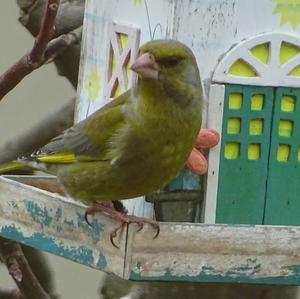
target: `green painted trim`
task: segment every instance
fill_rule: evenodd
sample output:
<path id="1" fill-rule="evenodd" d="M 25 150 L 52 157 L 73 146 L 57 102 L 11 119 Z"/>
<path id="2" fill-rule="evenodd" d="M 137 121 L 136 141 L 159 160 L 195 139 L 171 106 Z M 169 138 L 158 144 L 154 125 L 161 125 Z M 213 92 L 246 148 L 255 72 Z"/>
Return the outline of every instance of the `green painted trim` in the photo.
<path id="1" fill-rule="evenodd" d="M 229 272 L 223 275 L 211 275 L 205 274 L 205 270 L 201 271 L 198 275 L 193 276 L 183 275 L 179 276 L 173 275 L 169 269 L 166 269 L 165 275 L 157 276 L 144 276 L 137 272 L 132 271 L 130 275 L 130 280 L 141 281 L 171 281 L 194 282 L 198 282 L 221 283 L 236 283 L 257 284 L 280 285 L 300 285 L 300 265 L 296 265 L 287 269 L 294 271 L 293 275 L 286 277 L 282 276 L 274 277 L 264 277 L 256 278 L 249 276 L 245 276 L 238 274 L 231 273 Z"/>
<path id="2" fill-rule="evenodd" d="M 94 256 L 94 252 L 90 249 L 82 245 L 70 247 L 67 247 L 61 244 L 58 240 L 56 241 L 52 238 L 48 237 L 42 233 L 36 232 L 30 236 L 27 237 L 14 226 L 5 226 L 0 229 L 0 235 L 5 238 L 11 239 L 26 245 L 54 254 L 68 259 L 82 264 L 88 266 L 95 268 Z M 107 264 L 105 256 L 100 252 L 99 253 L 98 259 L 96 262 L 96 268 L 103 270 L 106 268 Z"/>

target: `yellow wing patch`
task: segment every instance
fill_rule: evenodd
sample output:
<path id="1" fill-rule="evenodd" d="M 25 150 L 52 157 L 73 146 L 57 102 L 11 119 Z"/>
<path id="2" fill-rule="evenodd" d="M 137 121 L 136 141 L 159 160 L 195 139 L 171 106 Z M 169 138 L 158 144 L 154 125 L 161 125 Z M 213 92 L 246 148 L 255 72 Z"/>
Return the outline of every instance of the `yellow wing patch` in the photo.
<path id="1" fill-rule="evenodd" d="M 72 153 L 61 153 L 57 154 L 49 155 L 39 157 L 36 159 L 40 162 L 47 163 L 61 164 L 68 163 L 73 163 L 76 159 L 75 155 Z"/>

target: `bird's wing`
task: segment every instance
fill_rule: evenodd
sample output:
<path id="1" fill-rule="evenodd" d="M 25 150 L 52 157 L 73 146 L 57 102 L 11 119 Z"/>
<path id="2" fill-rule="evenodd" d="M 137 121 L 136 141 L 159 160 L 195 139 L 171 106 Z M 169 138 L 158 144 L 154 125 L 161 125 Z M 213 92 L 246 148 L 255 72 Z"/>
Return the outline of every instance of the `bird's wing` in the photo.
<path id="1" fill-rule="evenodd" d="M 109 149 L 111 137 L 115 135 L 118 130 L 124 125 L 124 110 L 129 97 L 130 97 L 130 92 L 128 91 L 101 108 L 86 119 L 63 132 L 62 134 L 54 138 L 46 145 L 33 153 L 30 157 L 41 162 L 58 164 L 63 163 L 71 163 L 77 160 L 83 161 L 104 160 L 106 153 Z"/>

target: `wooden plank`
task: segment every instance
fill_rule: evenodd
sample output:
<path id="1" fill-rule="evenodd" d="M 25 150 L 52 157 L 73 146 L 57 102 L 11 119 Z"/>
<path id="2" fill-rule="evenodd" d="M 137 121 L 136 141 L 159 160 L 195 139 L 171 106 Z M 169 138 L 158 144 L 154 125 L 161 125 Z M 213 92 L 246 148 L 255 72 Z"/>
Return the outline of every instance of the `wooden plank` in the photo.
<path id="1" fill-rule="evenodd" d="M 161 223 L 161 232 L 157 239 L 153 240 L 153 229 L 148 226 L 136 234 L 136 228 L 130 228 L 129 238 L 127 251 L 125 277 L 134 280 L 180 281 L 209 282 L 251 283 L 272 284 L 300 284 L 300 227 L 268 226 L 249 226 L 190 224 Z"/>
<path id="2" fill-rule="evenodd" d="M 46 176 L 26 175 L 6 175 L 2 177 L 4 177 L 8 179 L 20 182 L 24 184 L 32 186 L 41 189 L 54 193 L 60 194 L 61 195 L 65 195 L 65 193 L 60 184 L 55 176 Z"/>
<path id="3" fill-rule="evenodd" d="M 85 206 L 70 199 L 30 186 L 25 185 L 15 181 L 0 177 L 0 236 L 5 237 L 74 261 L 95 268 L 108 272 L 112 272 L 119 276 L 123 277 L 123 264 L 125 255 L 126 229 L 115 242 L 120 245 L 120 249 L 113 247 L 109 239 L 110 232 L 117 223 L 108 217 L 98 214 L 90 219 L 92 227 L 87 224 L 84 218 Z"/>
<path id="4" fill-rule="evenodd" d="M 127 279 L 136 280 L 215 282 L 278 284 L 300 284 L 300 227 L 275 226 L 219 225 L 179 223 L 160 223 L 161 229 L 160 235 L 153 241 L 155 231 L 147 225 L 137 234 L 137 225 L 132 225 L 122 233 L 118 242 L 120 249 L 114 248 L 109 239 L 109 233 L 117 223 L 104 215 L 98 215 L 92 218 L 92 228 L 87 225 L 84 220 L 85 206 L 64 197 L 10 180 L 6 178 L 0 177 L 0 235 L 91 267 L 118 275 Z M 50 177 L 41 179 L 42 181 L 54 179 Z"/>

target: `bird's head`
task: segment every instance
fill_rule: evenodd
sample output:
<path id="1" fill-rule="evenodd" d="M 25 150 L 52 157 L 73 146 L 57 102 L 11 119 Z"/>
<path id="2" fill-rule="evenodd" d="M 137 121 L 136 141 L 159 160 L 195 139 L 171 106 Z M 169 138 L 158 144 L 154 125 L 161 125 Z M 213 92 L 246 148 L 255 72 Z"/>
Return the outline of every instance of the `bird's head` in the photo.
<path id="1" fill-rule="evenodd" d="M 154 40 L 143 45 L 140 50 L 140 55 L 131 67 L 132 70 L 138 74 L 140 78 L 145 79 L 157 80 L 161 81 L 166 80 L 173 80 L 177 81 L 176 79 L 192 84 L 199 84 L 199 74 L 195 57 L 190 49 L 180 42 L 173 40 Z"/>

